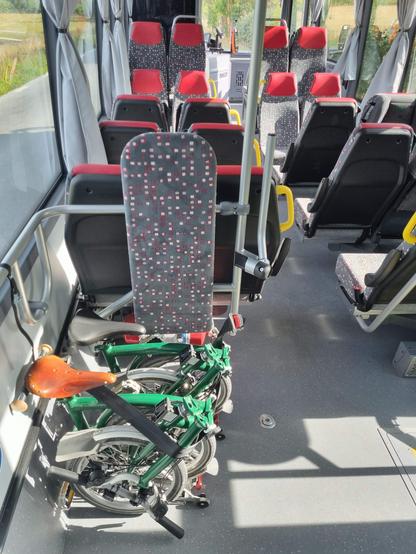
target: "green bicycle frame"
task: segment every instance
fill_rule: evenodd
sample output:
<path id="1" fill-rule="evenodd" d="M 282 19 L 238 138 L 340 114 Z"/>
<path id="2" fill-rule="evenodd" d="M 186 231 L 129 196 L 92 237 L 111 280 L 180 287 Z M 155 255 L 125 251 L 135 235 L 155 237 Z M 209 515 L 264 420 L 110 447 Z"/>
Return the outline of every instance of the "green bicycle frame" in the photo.
<path id="1" fill-rule="evenodd" d="M 140 361 L 152 356 L 164 357 L 168 359 L 174 357 L 184 357 L 191 351 L 199 356 L 192 356 L 184 362 L 181 366 L 177 381 L 167 388 L 165 393 L 169 395 L 175 394 L 182 386 L 190 373 L 200 372 L 204 374 L 186 394 L 195 397 L 210 386 L 220 374 L 230 371 L 230 348 L 222 343 L 220 347 L 210 344 L 199 347 L 193 347 L 190 351 L 190 346 L 186 344 L 159 342 L 151 343 L 120 345 L 106 344 L 97 348 L 103 355 L 112 373 L 121 373 L 119 358 L 134 356 Z"/>
<path id="2" fill-rule="evenodd" d="M 213 412 L 211 399 L 200 401 L 188 396 L 183 397 L 159 394 L 131 394 L 120 394 L 120 397 L 130 404 L 139 408 L 154 408 L 163 401 L 169 400 L 173 407 L 177 407 L 181 413 L 171 420 L 162 419 L 159 423 L 160 428 L 167 432 L 175 428 L 186 430 L 181 434 L 177 441 L 179 446 L 183 449 L 189 447 L 200 434 L 214 424 Z M 100 410 L 102 414 L 97 418 L 95 428 L 105 427 L 109 417 L 103 418 L 102 413 L 114 413 L 94 397 L 74 396 L 60 401 L 67 407 L 69 414 L 77 430 L 82 430 L 89 427 L 85 415 L 87 411 Z M 152 480 L 171 464 L 176 459 L 166 455 L 161 455 L 140 478 L 140 488 L 147 488 Z M 132 459 L 129 468 L 130 472 L 150 455 L 157 451 L 156 447 L 153 443 L 149 443 Z"/>

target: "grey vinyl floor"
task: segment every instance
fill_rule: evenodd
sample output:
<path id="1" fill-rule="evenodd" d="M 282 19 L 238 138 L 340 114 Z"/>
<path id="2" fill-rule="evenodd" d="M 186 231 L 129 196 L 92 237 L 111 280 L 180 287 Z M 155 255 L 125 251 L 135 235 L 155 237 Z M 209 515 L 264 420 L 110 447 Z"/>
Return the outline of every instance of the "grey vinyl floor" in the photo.
<path id="1" fill-rule="evenodd" d="M 416 552 L 416 510 L 412 480 L 416 465 L 416 380 L 400 378 L 395 374 L 391 362 L 400 340 L 416 340 L 416 331 L 388 324 L 372 335 L 366 335 L 355 322 L 337 285 L 334 270 L 336 254 L 327 250 L 325 240 L 312 240 L 303 243 L 294 239 L 291 253 L 280 275 L 266 286 L 264 300 L 243 309 L 247 322 L 245 331 L 232 339 L 234 413 L 221 419 L 227 439 L 218 444 L 219 476 L 207 478 L 207 492 L 213 504 L 205 510 L 190 506 L 171 510 L 170 516 L 185 527 L 187 536 L 181 541 L 172 538 L 147 517 L 127 519 L 99 513 L 77 500 L 69 512 L 65 553 L 162 553 L 233 553 L 338 554 L 345 553 L 410 554 Z M 401 468 L 386 437 L 392 428 L 408 461 L 406 471 Z M 259 418 L 263 412 L 272 415 L 278 424 L 272 429 L 261 428 Z"/>

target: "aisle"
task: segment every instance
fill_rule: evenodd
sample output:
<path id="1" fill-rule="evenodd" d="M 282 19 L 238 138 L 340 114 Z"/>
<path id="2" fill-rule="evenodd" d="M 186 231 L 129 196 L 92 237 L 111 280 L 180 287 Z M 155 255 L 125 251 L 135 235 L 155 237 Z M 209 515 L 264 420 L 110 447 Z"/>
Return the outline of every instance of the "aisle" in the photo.
<path id="1" fill-rule="evenodd" d="M 416 446 L 411 437 L 412 428 L 416 432 L 416 381 L 397 378 L 392 369 L 391 362 L 399 340 L 414 340 L 414 333 L 399 327 L 385 326 L 371 337 L 363 333 L 353 319 L 337 286 L 333 269 L 336 256 L 327 250 L 324 243 L 312 241 L 301 244 L 295 239 L 290 257 L 280 276 L 269 284 L 262 301 L 243 310 L 248 320 L 245 332 L 232 340 L 234 376 L 234 414 L 222 418 L 227 440 L 218 445 L 220 476 L 207 480 L 212 506 L 206 510 L 190 507 L 170 512 L 174 519 L 184 525 L 187 534 L 183 541 L 174 540 L 148 518 L 124 520 L 107 514 L 97 518 L 97 512 L 80 502 L 75 503 L 69 514 L 65 552 L 112 554 L 178 553 L 225 554 L 243 553 L 322 554 L 354 553 L 405 554 L 413 552 L 416 541 L 416 507 L 382 439 L 380 430 L 399 426 L 400 443 Z M 259 416 L 264 413 L 273 414 L 278 424 L 268 431 L 260 426 Z M 411 472 L 416 472 L 416 458 Z"/>

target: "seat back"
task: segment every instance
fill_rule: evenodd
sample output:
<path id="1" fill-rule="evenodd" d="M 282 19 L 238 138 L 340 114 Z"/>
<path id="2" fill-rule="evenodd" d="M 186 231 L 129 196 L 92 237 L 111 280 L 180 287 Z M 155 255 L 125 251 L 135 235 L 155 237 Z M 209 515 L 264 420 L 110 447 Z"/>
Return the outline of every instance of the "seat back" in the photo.
<path id="1" fill-rule="evenodd" d="M 219 283 L 230 283 L 232 279 L 235 244 L 237 217 L 217 215 L 216 221 L 215 244 L 215 263 L 214 282 Z M 250 193 L 249 198 L 250 212 L 247 218 L 247 228 L 245 248 L 251 252 L 257 253 L 257 232 L 263 173 L 263 168 L 253 167 L 251 171 Z M 241 166 L 217 166 L 217 204 L 224 201 L 233 202 L 238 202 L 240 186 Z M 273 263 L 278 255 L 280 241 L 280 236 L 277 201 L 277 196 L 273 186 L 271 189 L 266 231 L 266 241 L 269 260 Z M 261 292 L 264 282 L 249 274 L 243 272 L 241 293 L 245 295 L 255 295 Z"/>
<path id="2" fill-rule="evenodd" d="M 179 23 L 174 24 L 171 35 L 169 49 L 169 86 L 171 89 L 175 86 L 180 71 L 188 71 L 192 70 L 205 71 L 206 63 L 206 57 L 203 28 L 201 24 L 195 23 Z"/>
<path id="3" fill-rule="evenodd" d="M 212 327 L 212 311 L 216 185 L 216 164 L 213 150 L 205 140 L 192 134 L 176 133 L 153 133 L 141 135 L 129 142 L 125 149 L 121 160 L 123 193 L 124 197 L 134 309 L 136 320 L 145 326 L 148 333 L 176 333 L 209 331 Z"/>
<path id="4" fill-rule="evenodd" d="M 130 269 L 127 254 L 127 242 L 125 220 L 123 215 L 72 215 L 67 217 L 65 229 L 65 241 L 72 261 L 78 276 L 82 293 L 97 300 L 102 299 L 114 298 L 127 292 L 131 289 Z M 123 204 L 123 197 L 121 183 L 121 173 L 119 165 L 97 165 L 87 164 L 75 167 L 68 178 L 67 191 L 67 203 L 72 205 Z M 107 303 L 107 299 L 102 302 Z"/>
<path id="5" fill-rule="evenodd" d="M 131 23 L 130 29 L 129 54 L 130 71 L 132 72 L 136 69 L 154 69 L 160 71 L 166 89 L 167 81 L 167 60 L 163 29 L 159 22 L 139 21 Z"/>
<path id="6" fill-rule="evenodd" d="M 260 105 L 260 144 L 264 153 L 266 149 L 267 135 L 270 133 L 276 133 L 276 160 L 281 164 L 291 144 L 295 141 L 299 131 L 299 107 L 297 95 L 296 76 L 292 73 L 269 73 L 267 82 L 262 93 Z"/>
<path id="7" fill-rule="evenodd" d="M 144 133 L 160 131 L 160 130 L 157 124 L 153 122 L 139 121 L 126 121 L 119 120 L 115 121 L 104 121 L 100 122 L 100 130 L 106 152 L 107 158 L 109 164 L 119 164 L 122 152 L 126 144 L 134 137 Z"/>
<path id="8" fill-rule="evenodd" d="M 355 99 L 347 98 L 329 98 L 323 97 L 315 100 L 308 112 L 307 116 L 302 125 L 299 135 L 289 151 L 282 171 L 285 173 L 284 182 L 293 186 L 312 185 L 318 185 L 322 178 L 329 176 L 342 150 L 354 128 L 356 115 L 358 107 Z"/>
<path id="9" fill-rule="evenodd" d="M 310 89 L 312 82 L 314 73 L 322 73 L 326 71 L 327 55 L 327 29 L 320 27 L 302 27 L 296 31 L 290 50 L 290 71 L 296 75 L 298 84 L 298 91 L 299 97 L 305 97 Z"/>
<path id="10" fill-rule="evenodd" d="M 174 97 L 172 109 L 172 122 L 177 130 L 179 128 L 179 124 L 182 106 L 183 102 L 191 98 L 209 98 L 209 86 L 205 71 L 192 70 L 188 71 L 181 70 L 178 75 L 178 76 L 174 91 Z"/>
<path id="11" fill-rule="evenodd" d="M 280 26 L 266 26 L 265 31 L 264 38 L 263 59 L 266 64 L 266 72 L 287 72 L 289 67 L 289 37 L 287 25 L 282 25 Z"/>
<path id="12" fill-rule="evenodd" d="M 218 98 L 187 98 L 183 104 L 182 103 L 180 118 L 178 125 L 178 130 L 182 131 L 186 131 L 195 123 L 212 123 L 227 124 L 231 123 L 230 112 L 230 107 L 227 100 Z"/>
<path id="13" fill-rule="evenodd" d="M 410 152 L 413 138 L 412 128 L 407 125 L 397 124 L 372 124 L 366 123 L 356 128 L 341 153 L 336 164 L 327 181 L 323 181 L 318 192 L 310 209 L 313 214 L 309 222 L 309 234 L 311 235 L 317 227 L 374 229 L 398 196 L 406 182 Z"/>
<path id="14" fill-rule="evenodd" d="M 113 120 L 146 121 L 156 123 L 161 130 L 168 130 L 168 125 L 164 108 L 159 98 L 149 95 L 136 95 L 119 95 L 114 102 L 112 117 Z"/>
<path id="15" fill-rule="evenodd" d="M 402 123 L 410 125 L 416 132 L 416 94 L 398 93 L 385 94 L 377 94 L 370 98 L 364 107 L 361 117 L 361 122 L 382 123 L 380 122 L 391 123 Z"/>
<path id="16" fill-rule="evenodd" d="M 218 165 L 241 165 L 244 137 L 244 127 L 238 125 L 230 124 L 204 123 L 195 123 L 190 127 L 189 131 L 202 137 L 210 144 L 214 151 Z"/>

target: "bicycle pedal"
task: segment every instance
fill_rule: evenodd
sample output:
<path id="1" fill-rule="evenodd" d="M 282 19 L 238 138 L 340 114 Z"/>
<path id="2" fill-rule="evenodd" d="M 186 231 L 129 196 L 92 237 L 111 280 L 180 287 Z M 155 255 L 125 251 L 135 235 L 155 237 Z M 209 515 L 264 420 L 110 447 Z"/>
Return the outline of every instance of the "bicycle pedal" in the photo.
<path id="1" fill-rule="evenodd" d="M 208 464 L 205 471 L 208 474 L 212 476 L 217 476 L 219 472 L 219 464 L 217 459 L 215 458 L 213 458 Z"/>
<path id="2" fill-rule="evenodd" d="M 233 401 L 229 399 L 224 404 L 221 411 L 225 413 L 226 414 L 232 414 L 234 408 L 233 403 Z"/>

